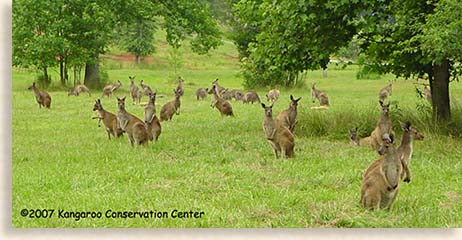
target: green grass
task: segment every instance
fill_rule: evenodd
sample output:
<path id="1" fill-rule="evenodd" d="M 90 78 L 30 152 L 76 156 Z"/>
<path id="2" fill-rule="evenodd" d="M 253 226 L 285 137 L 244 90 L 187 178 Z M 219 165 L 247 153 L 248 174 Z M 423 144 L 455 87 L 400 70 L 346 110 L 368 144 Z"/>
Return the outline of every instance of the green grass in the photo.
<path id="1" fill-rule="evenodd" d="M 94 101 L 101 94 L 95 91 L 92 96 L 68 97 L 65 91 L 51 91 L 52 99 L 51 110 L 39 109 L 32 93 L 25 89 L 35 78 L 34 73 L 13 69 L 12 130 L 12 171 L 12 226 L 17 227 L 71 227 L 232 227 L 236 228 L 287 227 L 462 227 L 462 162 L 462 142 L 459 135 L 443 136 L 428 123 L 418 120 L 426 114 L 416 110 L 416 106 L 423 103 L 417 98 L 411 81 L 398 81 L 394 87 L 392 115 L 396 131 L 400 121 L 411 118 L 426 136 L 424 141 L 415 143 L 411 169 L 413 178 L 410 184 L 403 183 L 392 211 L 366 211 L 359 205 L 361 176 L 366 167 L 378 156 L 368 148 L 356 148 L 349 145 L 348 129 L 357 126 L 365 133 L 372 129 L 379 115 L 377 92 L 391 76 L 386 76 L 379 80 L 355 80 L 356 68 L 329 71 L 328 78 L 323 79 L 320 71 L 308 72 L 307 85 L 316 80 L 318 88 L 327 91 L 332 107 L 327 111 L 312 111 L 309 89 L 282 89 L 282 96 L 273 109 L 276 114 L 288 107 L 290 94 L 301 97 L 296 134 L 296 158 L 288 160 L 275 159 L 262 131 L 263 110 L 258 104 L 248 105 L 232 101 L 235 118 L 221 118 L 217 110 L 210 108 L 210 97 L 205 101 L 195 101 L 194 90 L 199 87 L 209 87 L 212 80 L 219 76 L 222 85 L 229 88 L 243 88 L 238 67 L 212 67 L 214 59 L 221 58 L 218 53 L 198 69 L 186 66 L 182 71 L 186 88 L 181 107 L 181 113 L 170 122 L 162 123 L 162 134 L 159 141 L 146 147 L 130 147 L 126 137 L 109 140 L 103 128 L 97 126 L 92 109 Z M 107 209 L 118 211 L 171 211 L 175 209 L 183 211 L 205 211 L 205 216 L 200 219 L 110 219 L 58 219 L 56 211 L 51 219 L 34 219 L 19 216 L 22 208 L 31 209 L 63 209 L 69 211 L 100 211 L 104 214 Z M 109 77 L 113 81 L 120 79 L 124 84 L 117 96 L 128 95 L 128 75 L 135 75 L 157 89 L 162 98 L 158 98 L 157 109 L 173 97 L 172 89 L 176 86 L 169 76 L 173 71 L 167 67 L 137 67 L 121 65 L 124 68 L 106 67 Z M 450 126 L 456 130 L 460 125 L 461 82 L 451 83 L 454 123 Z M 141 117 L 144 109 L 128 101 L 127 111 Z M 116 100 L 104 98 L 101 103 L 109 111 L 116 112 Z M 258 89 L 258 93 L 263 97 L 267 89 Z"/>

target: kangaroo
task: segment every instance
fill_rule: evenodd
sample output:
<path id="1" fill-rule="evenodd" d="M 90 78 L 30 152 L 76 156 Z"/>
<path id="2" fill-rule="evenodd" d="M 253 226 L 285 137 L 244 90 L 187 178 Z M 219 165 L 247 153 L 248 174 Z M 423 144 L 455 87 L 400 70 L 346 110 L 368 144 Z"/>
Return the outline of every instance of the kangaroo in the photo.
<path id="1" fill-rule="evenodd" d="M 329 105 L 329 102 L 328 95 L 324 92 L 318 89 L 316 89 L 316 83 L 312 83 L 311 86 L 311 95 L 313 103 L 314 103 L 316 99 L 319 101 L 321 107 L 312 107 L 312 109 L 327 109 Z"/>
<path id="2" fill-rule="evenodd" d="M 267 101 L 273 102 L 277 101 L 280 95 L 280 91 L 276 89 L 273 89 L 269 91 L 268 94 L 266 94 Z"/>
<path id="3" fill-rule="evenodd" d="M 391 209 L 393 203 L 398 193 L 399 189 L 402 170 L 402 165 L 394 145 L 393 137 L 386 133 L 382 138 L 382 143 L 378 151 L 382 156 L 371 164 L 366 171 L 363 176 L 361 187 L 361 202 L 362 206 L 368 209 L 377 209 L 384 208 Z"/>
<path id="4" fill-rule="evenodd" d="M 207 97 L 208 89 L 209 88 L 200 88 L 196 90 L 196 99 L 198 100 L 202 100 L 206 98 Z"/>
<path id="5" fill-rule="evenodd" d="M 175 95 L 175 99 L 168 102 L 162 106 L 160 114 L 160 121 L 167 121 L 171 120 L 173 116 L 176 112 L 177 115 L 179 115 L 179 111 L 181 103 L 180 100 L 181 95 L 180 97 L 179 91 L 178 93 L 175 88 L 173 91 Z"/>
<path id="6" fill-rule="evenodd" d="M 219 85 L 218 80 L 219 80 L 218 78 L 212 82 L 212 85 L 208 93 L 211 94 L 215 93 L 213 92 L 216 90 L 218 94 L 220 94 L 226 89 L 224 88 L 223 87 Z M 214 85 L 216 89 L 214 90 L 213 89 Z M 221 95 L 220 96 L 221 98 Z"/>
<path id="7" fill-rule="evenodd" d="M 33 91 L 36 98 L 36 100 L 39 106 L 39 108 L 44 107 L 50 109 L 51 105 L 51 97 L 49 93 L 43 90 L 39 90 L 36 86 L 36 84 L 34 81 L 32 85 L 28 87 L 28 90 L 32 90 Z"/>
<path id="8" fill-rule="evenodd" d="M 291 102 L 288 109 L 287 109 L 278 114 L 276 121 L 282 126 L 284 126 L 289 129 L 291 133 L 294 133 L 296 123 L 297 123 L 296 119 L 297 115 L 297 109 L 299 100 L 300 102 L 301 97 L 297 98 L 299 99 L 294 99 L 292 95 L 290 95 L 290 98 Z"/>
<path id="9" fill-rule="evenodd" d="M 216 107 L 219 111 L 222 117 L 225 116 L 234 116 L 233 111 L 231 104 L 227 101 L 221 98 L 217 92 L 216 86 L 214 84 L 211 89 L 214 95 L 214 100 L 211 105 L 212 108 Z"/>
<path id="10" fill-rule="evenodd" d="M 114 114 L 103 109 L 100 98 L 99 100 L 95 100 L 95 105 L 94 103 L 93 111 L 98 111 L 99 116 L 97 117 L 93 117 L 93 119 L 99 119 L 99 123 L 102 120 L 108 135 L 108 139 L 110 140 L 111 139 L 111 135 L 115 137 L 119 137 L 123 135 L 122 129 L 118 126 L 117 118 Z"/>
<path id="11" fill-rule="evenodd" d="M 233 96 L 233 92 L 227 89 L 226 89 L 219 95 L 225 100 L 232 100 Z"/>
<path id="12" fill-rule="evenodd" d="M 371 138 L 370 136 L 362 138 L 359 137 L 358 131 L 358 127 L 349 130 L 350 137 L 350 141 L 351 145 L 356 146 L 370 146 Z"/>
<path id="13" fill-rule="evenodd" d="M 389 111 L 390 103 L 386 104 L 385 104 L 381 101 L 379 101 L 380 105 L 382 109 L 381 115 L 377 123 L 376 127 L 371 134 L 371 146 L 374 150 L 378 150 L 380 146 L 382 137 L 381 136 L 386 133 L 391 135 L 393 134 L 392 129 L 392 122 L 389 115 Z"/>
<path id="14" fill-rule="evenodd" d="M 73 89 L 69 90 L 68 95 L 69 96 L 71 95 L 78 96 L 83 92 L 87 92 L 89 96 L 91 96 L 91 92 L 90 92 L 89 88 L 82 84 L 78 84 L 80 85 L 76 85 Z"/>
<path id="15" fill-rule="evenodd" d="M 412 156 L 413 150 L 413 146 L 412 144 L 413 140 L 422 140 L 424 139 L 424 135 L 416 130 L 415 128 L 411 127 L 411 123 L 408 121 L 406 122 L 401 124 L 402 129 L 403 127 L 404 132 L 402 138 L 401 144 L 397 150 L 399 158 L 402 164 L 402 166 L 404 170 L 401 175 L 401 179 L 403 179 L 405 173 L 407 175 L 406 176 L 403 181 L 409 183 L 411 179 L 411 174 L 409 168 L 410 163 Z"/>
<path id="16" fill-rule="evenodd" d="M 389 84 L 382 88 L 379 92 L 379 100 L 381 101 L 385 101 L 390 95 L 391 97 L 392 91 L 392 86 L 393 84 L 390 80 Z"/>
<path id="17" fill-rule="evenodd" d="M 142 97 L 142 93 L 140 89 L 136 86 L 134 82 L 135 76 L 131 77 L 132 76 L 129 76 L 130 82 L 130 94 L 132 98 L 133 102 L 133 104 L 140 104 L 141 99 Z"/>
<path id="18" fill-rule="evenodd" d="M 237 101 L 242 101 L 244 96 L 244 93 L 242 91 L 235 89 L 233 91 L 232 89 L 233 98 Z"/>
<path id="19" fill-rule="evenodd" d="M 423 91 L 425 95 L 426 100 L 431 103 L 432 101 L 432 97 L 431 90 L 429 89 L 427 85 L 424 85 Z"/>
<path id="20" fill-rule="evenodd" d="M 117 84 L 110 84 L 106 85 L 103 89 L 103 92 L 102 97 L 106 96 L 109 97 L 118 89 L 122 86 L 122 84 L 119 79 Z"/>
<path id="21" fill-rule="evenodd" d="M 118 108 L 117 119 L 119 126 L 123 131 L 127 133 L 128 138 L 129 142 L 133 147 L 136 142 L 138 144 L 143 143 L 143 136 L 148 136 L 147 133 L 140 132 L 142 131 L 141 125 L 145 130 L 147 132 L 146 127 L 143 121 L 137 117 L 127 112 L 125 108 L 125 96 L 121 99 L 117 97 Z"/>
<path id="22" fill-rule="evenodd" d="M 281 152 L 281 156 L 283 159 L 290 158 L 294 157 L 294 136 L 287 127 L 283 126 L 277 124 L 275 120 L 273 120 L 272 114 L 272 110 L 273 104 L 267 106 L 263 103 L 261 103 L 265 113 L 265 117 L 263 123 L 263 129 L 267 139 L 271 146 L 272 147 L 275 158 L 279 158 L 278 153 Z"/>
<path id="23" fill-rule="evenodd" d="M 149 96 L 149 101 L 146 107 L 145 108 L 144 116 L 144 120 L 146 124 L 150 130 L 151 135 L 150 138 L 151 141 L 157 141 L 159 136 L 161 133 L 161 127 L 160 122 L 156 115 L 155 105 L 156 93 L 153 94 Z"/>
<path id="24" fill-rule="evenodd" d="M 258 95 L 255 91 L 252 91 L 245 93 L 242 100 L 244 104 L 245 103 L 252 103 L 252 104 L 256 102 L 260 103 L 261 101 Z"/>
<path id="25" fill-rule="evenodd" d="M 184 94 L 184 81 L 181 77 L 181 75 L 178 79 L 178 85 L 176 89 L 176 90 L 179 94 L 181 96 L 185 95 Z"/>
<path id="26" fill-rule="evenodd" d="M 143 80 L 140 80 L 140 83 L 139 83 L 144 92 L 146 96 L 148 96 L 153 93 L 153 92 L 150 86 L 146 85 Z"/>

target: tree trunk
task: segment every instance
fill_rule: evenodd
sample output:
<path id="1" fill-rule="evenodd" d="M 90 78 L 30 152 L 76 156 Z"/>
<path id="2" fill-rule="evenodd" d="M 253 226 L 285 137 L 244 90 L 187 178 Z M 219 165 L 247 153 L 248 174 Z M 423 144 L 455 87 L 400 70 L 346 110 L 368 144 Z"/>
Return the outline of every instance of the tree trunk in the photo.
<path id="1" fill-rule="evenodd" d="M 60 81 L 63 86 L 65 85 L 64 67 L 64 61 L 62 57 L 60 55 L 59 59 L 59 63 L 60 75 Z"/>
<path id="2" fill-rule="evenodd" d="M 141 63 L 140 62 L 140 56 L 136 55 L 135 58 L 136 65 L 137 64 Z"/>
<path id="3" fill-rule="evenodd" d="M 92 88 L 98 88 L 100 87 L 99 74 L 99 64 L 97 63 L 86 63 L 85 68 L 85 74 L 84 83 L 87 87 Z"/>
<path id="4" fill-rule="evenodd" d="M 450 75 L 449 72 L 450 67 L 450 63 L 448 59 L 444 59 L 441 63 L 433 66 L 433 81 L 430 82 L 431 88 L 432 98 L 433 116 L 439 121 L 449 121 L 451 116 L 450 111 L 449 84 Z"/>

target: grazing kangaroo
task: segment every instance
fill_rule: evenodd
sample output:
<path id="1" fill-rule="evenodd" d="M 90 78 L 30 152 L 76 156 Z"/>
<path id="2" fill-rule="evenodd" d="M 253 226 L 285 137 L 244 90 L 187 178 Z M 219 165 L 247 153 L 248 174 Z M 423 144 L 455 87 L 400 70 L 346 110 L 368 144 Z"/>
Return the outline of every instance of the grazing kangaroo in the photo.
<path id="1" fill-rule="evenodd" d="M 161 133 L 161 127 L 160 122 L 156 115 L 155 102 L 156 97 L 156 93 L 153 94 L 149 96 L 149 101 L 146 107 L 145 108 L 144 116 L 144 120 L 146 124 L 150 130 L 151 134 L 150 140 L 153 141 L 157 141 L 159 136 Z"/>
<path id="2" fill-rule="evenodd" d="M 118 124 L 116 115 L 103 109 L 100 98 L 99 100 L 95 100 L 95 105 L 94 103 L 93 111 L 98 111 L 99 116 L 97 117 L 93 117 L 93 119 L 99 119 L 99 123 L 102 120 L 108 135 L 108 139 L 110 140 L 111 139 L 111 135 L 115 137 L 119 137 L 123 135 L 122 129 L 120 128 Z"/>
<path id="3" fill-rule="evenodd" d="M 371 138 L 370 136 L 362 138 L 359 137 L 358 131 L 358 127 L 349 130 L 350 137 L 350 141 L 351 145 L 356 146 L 370 146 L 371 144 Z"/>
<path id="4" fill-rule="evenodd" d="M 69 96 L 71 95 L 78 96 L 83 92 L 87 92 L 89 96 L 91 96 L 91 92 L 90 92 L 89 88 L 82 84 L 78 84 L 80 85 L 76 85 L 73 89 L 69 90 L 68 95 Z"/>
<path id="5" fill-rule="evenodd" d="M 219 95 L 225 100 L 232 100 L 233 96 L 233 92 L 227 89 L 226 89 Z"/>
<path id="6" fill-rule="evenodd" d="M 384 208 L 391 209 L 393 203 L 398 193 L 399 189 L 402 170 L 402 165 L 395 148 L 393 138 L 388 134 L 384 134 L 382 138 L 382 143 L 379 149 L 379 152 L 382 156 L 371 164 L 366 171 L 363 176 L 361 187 L 361 202 L 362 206 L 368 209 L 377 209 Z"/>
<path id="7" fill-rule="evenodd" d="M 252 104 L 256 102 L 261 102 L 259 97 L 257 93 L 255 91 L 251 91 L 246 93 L 245 94 L 242 101 L 244 102 L 242 103 L 252 103 Z"/>
<path id="8" fill-rule="evenodd" d="M 121 99 L 117 97 L 118 111 L 117 115 L 117 119 L 119 126 L 123 131 L 127 133 L 128 138 L 129 142 L 133 147 L 135 143 L 138 144 L 144 144 L 144 138 L 148 135 L 145 124 L 142 120 L 135 116 L 127 112 L 125 108 L 125 96 Z M 145 132 L 142 131 L 143 127 Z"/>
<path id="9" fill-rule="evenodd" d="M 401 124 L 402 129 L 403 127 L 404 132 L 402 138 L 401 144 L 397 150 L 399 158 L 402 164 L 402 166 L 404 170 L 401 175 L 401 179 L 403 179 L 404 175 L 405 172 L 406 176 L 403 181 L 406 182 L 410 182 L 411 178 L 411 174 L 409 168 L 410 162 L 412 157 L 413 149 L 413 143 L 412 145 L 413 140 L 422 140 L 424 139 L 424 135 L 416 130 L 415 128 L 411 127 L 411 123 L 408 121 L 406 122 Z"/>
<path id="10" fill-rule="evenodd" d="M 177 89 L 173 89 L 173 91 L 175 95 L 175 99 L 168 102 L 162 106 L 160 114 L 160 121 L 167 121 L 171 120 L 173 116 L 176 112 L 177 115 L 179 115 L 180 107 L 181 103 L 180 100 L 181 95 L 175 90 Z"/>
<path id="11" fill-rule="evenodd" d="M 272 114 L 272 110 L 273 104 L 267 106 L 263 103 L 261 103 L 265 113 L 265 117 L 263 123 L 263 129 L 267 139 L 271 146 L 272 147 L 275 158 L 279 158 L 278 153 L 281 152 L 281 156 L 283 159 L 290 158 L 294 157 L 294 136 L 287 127 L 283 126 L 277 124 L 275 120 L 273 120 Z"/>
<path id="12" fill-rule="evenodd" d="M 430 102 L 431 104 L 432 100 L 432 96 L 431 91 L 428 87 L 427 85 L 424 85 L 423 91 L 425 95 L 426 100 Z"/>
<path id="13" fill-rule="evenodd" d="M 208 93 L 208 88 L 200 88 L 196 90 L 196 96 L 197 100 L 202 100 L 206 98 Z"/>
<path id="14" fill-rule="evenodd" d="M 214 96 L 214 100 L 212 102 L 211 106 L 212 108 L 216 107 L 219 111 L 222 117 L 225 116 L 234 116 L 233 111 L 231 104 L 227 101 L 221 98 L 219 94 L 217 92 L 216 85 L 213 85 L 211 90 L 212 90 Z"/>
<path id="15" fill-rule="evenodd" d="M 140 83 L 139 83 L 144 92 L 146 96 L 148 96 L 153 93 L 153 92 L 150 86 L 146 85 L 143 80 L 140 80 Z"/>
<path id="16" fill-rule="evenodd" d="M 50 109 L 51 105 L 51 97 L 49 93 L 43 90 L 39 90 L 36 86 L 36 84 L 34 81 L 32 85 L 28 87 L 28 90 L 32 90 L 33 91 L 36 98 L 36 100 L 39 106 L 39 108 L 44 107 Z"/>
<path id="17" fill-rule="evenodd" d="M 299 99 L 294 99 L 292 95 L 290 95 L 290 98 L 291 102 L 288 109 L 287 109 L 278 114 L 276 121 L 282 126 L 284 126 L 289 129 L 291 133 L 294 133 L 296 122 L 297 124 L 296 116 L 297 118 L 297 113 L 298 101 L 300 101 L 301 97 L 297 98 Z"/>
<path id="18" fill-rule="evenodd" d="M 392 91 L 392 86 L 393 84 L 390 80 L 389 84 L 382 88 L 379 92 L 379 100 L 381 101 L 385 101 L 390 95 L 391 97 Z"/>
<path id="19" fill-rule="evenodd" d="M 273 89 L 269 91 L 267 95 L 266 93 L 267 101 L 273 102 L 277 101 L 280 95 L 280 91 L 276 89 Z"/>
<path id="20" fill-rule="evenodd" d="M 135 76 L 131 77 L 132 76 L 129 76 L 130 82 L 130 94 L 132 98 L 133 102 L 133 104 L 140 104 L 140 103 L 142 96 L 142 91 L 136 86 L 134 82 Z"/>
<path id="21" fill-rule="evenodd" d="M 122 86 L 122 84 L 119 79 L 117 84 L 110 84 L 106 85 L 103 89 L 102 97 L 106 96 L 109 97 L 118 89 Z"/>
<path id="22" fill-rule="evenodd" d="M 237 101 L 242 101 L 244 96 L 244 93 L 242 91 L 235 89 L 231 91 L 233 95 L 233 98 Z"/>
<path id="23" fill-rule="evenodd" d="M 185 95 L 184 94 L 184 81 L 181 77 L 181 75 L 178 79 L 178 85 L 176 89 L 176 90 L 179 94 L 181 96 Z"/>
<path id="24" fill-rule="evenodd" d="M 393 135 L 392 128 L 392 122 L 389 115 L 389 111 L 390 103 L 386 104 L 385 104 L 381 101 L 379 101 L 381 108 L 382 108 L 381 115 L 377 123 L 376 127 L 371 134 L 371 146 L 374 150 L 378 150 L 382 141 L 381 141 L 383 134 L 388 133 L 386 134 Z"/>

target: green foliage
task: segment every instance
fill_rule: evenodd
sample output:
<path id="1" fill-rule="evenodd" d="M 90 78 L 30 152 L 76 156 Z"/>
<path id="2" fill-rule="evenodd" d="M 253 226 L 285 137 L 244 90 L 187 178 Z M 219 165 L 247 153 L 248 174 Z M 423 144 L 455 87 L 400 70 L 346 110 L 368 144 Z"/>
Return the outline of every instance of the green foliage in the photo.
<path id="1" fill-rule="evenodd" d="M 136 63 L 139 63 L 140 58 L 147 56 L 151 54 L 155 51 L 154 40 L 154 31 L 156 30 L 156 26 L 154 22 L 150 20 L 142 19 L 137 19 L 129 23 L 123 25 L 120 30 L 116 34 L 120 36 L 118 36 L 120 44 L 123 48 L 129 52 L 134 54 L 136 58 Z"/>

